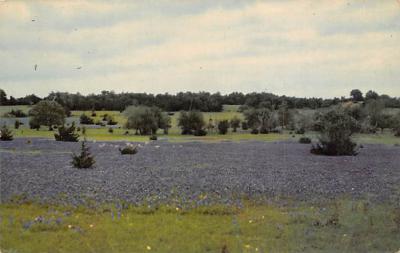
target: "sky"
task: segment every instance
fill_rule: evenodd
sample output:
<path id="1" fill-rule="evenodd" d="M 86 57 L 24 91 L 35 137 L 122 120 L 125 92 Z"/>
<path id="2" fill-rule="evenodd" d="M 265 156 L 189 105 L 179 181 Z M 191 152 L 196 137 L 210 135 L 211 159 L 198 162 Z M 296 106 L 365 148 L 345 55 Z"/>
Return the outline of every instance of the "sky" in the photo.
<path id="1" fill-rule="evenodd" d="M 43 97 L 52 91 L 78 92 L 85 94 L 109 90 L 120 92 L 174 93 L 182 91 L 202 91 L 228 93 L 236 91 L 243 92 L 269 92 L 281 95 L 305 97 L 334 97 L 347 96 L 353 87 L 363 91 L 374 90 L 381 94 L 400 96 L 400 0 L 374 1 L 343 1 L 339 0 L 319 1 L 216 1 L 198 0 L 88 1 L 20 1 L 0 0 L 0 87 L 10 95 L 18 97 L 33 93 Z"/>

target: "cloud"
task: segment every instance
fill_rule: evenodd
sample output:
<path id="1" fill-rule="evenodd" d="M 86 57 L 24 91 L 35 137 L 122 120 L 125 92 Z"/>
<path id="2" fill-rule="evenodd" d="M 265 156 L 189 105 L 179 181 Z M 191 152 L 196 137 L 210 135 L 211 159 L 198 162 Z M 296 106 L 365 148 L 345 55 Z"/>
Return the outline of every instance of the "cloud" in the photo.
<path id="1" fill-rule="evenodd" d="M 117 91 L 174 92 L 183 90 L 232 91 L 268 91 L 283 94 L 303 96 L 337 96 L 346 95 L 351 87 L 369 89 L 400 96 L 399 80 L 400 54 L 399 5 L 393 1 L 377 4 L 373 2 L 323 1 L 278 1 L 218 2 L 191 1 L 187 2 L 155 1 L 111 1 L 40 1 L 36 2 L 14 2 L 0 5 L 0 37 L 0 58 L 4 66 L 0 70 L 0 83 L 10 94 L 23 95 L 28 92 L 45 95 L 52 90 L 91 92 L 113 89 Z M 38 72 L 32 69 L 36 63 L 39 67 Z M 18 11 L 19 15 L 9 14 Z"/>

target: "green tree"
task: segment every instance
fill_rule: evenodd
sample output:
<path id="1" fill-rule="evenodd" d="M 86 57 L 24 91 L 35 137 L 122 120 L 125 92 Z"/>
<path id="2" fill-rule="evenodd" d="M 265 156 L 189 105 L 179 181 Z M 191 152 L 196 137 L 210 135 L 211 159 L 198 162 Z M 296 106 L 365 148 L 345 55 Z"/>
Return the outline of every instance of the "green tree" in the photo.
<path id="1" fill-rule="evenodd" d="M 377 94 L 375 91 L 369 90 L 366 94 L 365 96 L 366 100 L 375 99 L 375 100 L 379 98 L 378 92 Z"/>
<path id="2" fill-rule="evenodd" d="M 2 89 L 0 89 L 0 105 L 7 105 L 7 101 L 8 103 L 6 92 Z"/>
<path id="3" fill-rule="evenodd" d="M 229 123 L 228 120 L 223 120 L 219 122 L 218 125 L 218 130 L 219 134 L 225 135 L 228 131 L 229 127 Z"/>
<path id="4" fill-rule="evenodd" d="M 140 106 L 128 106 L 124 112 L 124 114 L 127 118 L 126 128 L 130 129 L 134 129 L 138 131 L 142 135 L 151 135 L 155 134 L 159 128 L 164 128 L 164 129 L 168 126 L 170 121 L 169 117 L 166 113 L 162 112 L 160 108 L 156 107 Z"/>
<path id="5" fill-rule="evenodd" d="M 363 96 L 362 92 L 358 89 L 353 89 L 350 93 L 350 95 L 353 101 L 363 101 Z"/>
<path id="6" fill-rule="evenodd" d="M 326 113 L 322 115 L 320 120 L 322 128 L 321 131 L 318 144 L 312 148 L 311 152 L 316 154 L 333 155 L 356 155 L 357 153 L 355 149 L 356 145 L 351 138 L 352 134 L 357 130 L 357 121 L 341 108 L 337 108 Z"/>
<path id="7" fill-rule="evenodd" d="M 237 132 L 237 128 L 241 127 L 240 126 L 241 120 L 236 116 L 234 116 L 230 121 L 230 126 L 232 127 L 233 131 L 233 132 Z"/>
<path id="8" fill-rule="evenodd" d="M 204 130 L 205 123 L 203 115 L 200 111 L 188 111 L 190 112 L 181 111 L 178 120 L 178 125 L 182 130 L 182 134 L 186 134 L 203 135 L 205 131 Z"/>
<path id="9" fill-rule="evenodd" d="M 49 130 L 52 130 L 52 126 L 56 125 L 60 125 L 64 124 L 65 116 L 65 111 L 63 107 L 61 105 L 54 101 L 43 100 L 38 103 L 31 109 L 30 114 L 32 117 L 32 122 L 33 122 L 37 125 L 44 125 L 49 127 Z"/>
<path id="10" fill-rule="evenodd" d="M 79 139 L 79 135 L 75 132 L 76 128 L 75 127 L 75 123 L 73 122 L 70 127 L 65 126 L 63 125 L 59 127 L 58 128 L 58 133 L 54 134 L 56 141 L 75 142 L 77 142 Z"/>

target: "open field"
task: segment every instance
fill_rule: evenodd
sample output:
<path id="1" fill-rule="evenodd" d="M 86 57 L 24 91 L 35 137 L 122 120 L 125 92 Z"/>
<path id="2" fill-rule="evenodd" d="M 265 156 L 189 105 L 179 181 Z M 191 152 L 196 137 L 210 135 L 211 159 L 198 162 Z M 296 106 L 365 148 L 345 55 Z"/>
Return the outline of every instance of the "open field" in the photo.
<path id="1" fill-rule="evenodd" d="M 148 197 L 157 196 L 156 202 L 168 199 L 177 194 L 188 201 L 203 194 L 210 194 L 210 198 L 218 202 L 227 203 L 238 196 L 253 197 L 265 196 L 269 197 L 284 196 L 302 200 L 306 200 L 342 197 L 346 195 L 359 198 L 364 197 L 383 200 L 391 199 L 398 189 L 400 180 L 400 147 L 380 145 L 366 145 L 357 156 L 328 157 L 309 154 L 310 146 L 291 142 L 272 142 L 172 143 L 159 141 L 140 145 L 138 154 L 131 156 L 122 156 L 117 148 L 125 146 L 124 142 L 94 142 L 88 143 L 97 161 L 93 170 L 77 170 L 70 164 L 72 152 L 79 152 L 79 143 L 67 143 L 41 139 L 34 139 L 29 145 L 25 139 L 18 139 L 12 142 L 1 142 L 1 196 L 4 201 L 15 195 L 26 194 L 30 198 L 37 198 L 43 200 L 56 200 L 63 195 L 69 203 L 79 203 L 89 197 L 102 202 L 117 199 L 128 201 L 132 203 L 140 203 Z"/>
<path id="2" fill-rule="evenodd" d="M 329 157 L 310 155 L 309 146 L 290 142 L 192 143 L 171 143 L 160 141 L 142 145 L 136 156 L 121 156 L 117 150 L 126 143 L 110 142 L 91 142 L 90 146 L 97 162 L 95 168 L 90 170 L 76 170 L 69 164 L 71 153 L 78 151 L 79 144 L 52 141 L 43 139 L 34 139 L 31 144 L 26 143 L 26 139 L 20 138 L 11 142 L 0 142 L 1 168 L 0 241 L 2 252 L 221 252 L 224 247 L 231 252 L 394 252 L 400 248 L 400 212 L 397 205 L 400 195 L 398 184 L 400 180 L 400 148 L 381 145 L 366 145 L 357 157 Z"/>
<path id="3" fill-rule="evenodd" d="M 140 206 L 106 205 L 97 208 L 85 206 L 76 207 L 63 205 L 15 204 L 0 205 L 1 218 L 0 223 L 0 244 L 3 252 L 9 253 L 14 252 L 143 252 L 285 252 L 395 252 L 400 248 L 400 229 L 398 221 L 400 215 L 393 207 L 382 204 L 372 204 L 367 201 L 344 200 L 313 204 L 287 202 L 283 205 L 272 202 L 265 205 L 256 204 L 251 201 L 245 201 L 242 207 L 235 209 L 220 205 L 196 207 L 186 209 L 176 205 L 154 207 Z"/>

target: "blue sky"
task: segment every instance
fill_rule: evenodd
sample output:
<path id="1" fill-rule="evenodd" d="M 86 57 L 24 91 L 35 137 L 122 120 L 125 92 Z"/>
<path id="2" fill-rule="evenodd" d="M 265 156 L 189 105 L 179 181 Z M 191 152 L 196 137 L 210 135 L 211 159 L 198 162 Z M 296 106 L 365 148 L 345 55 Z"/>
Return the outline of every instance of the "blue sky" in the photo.
<path id="1" fill-rule="evenodd" d="M 400 96 L 400 1 L 194 1 L 16 1 L 0 0 L 0 85 L 9 95 L 18 96 L 33 93 L 43 96 L 52 91 L 80 92 L 84 94 L 109 90 L 129 92 L 172 93 L 180 91 L 204 91 L 228 93 L 233 91 L 252 92 L 265 91 L 283 95 L 329 97 L 347 95 L 352 88 L 358 88 L 364 91 L 373 90 L 395 96 Z"/>

